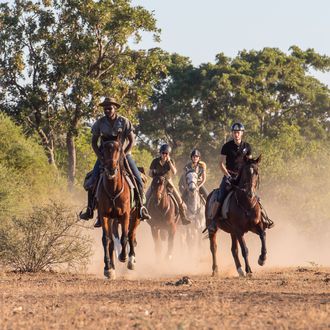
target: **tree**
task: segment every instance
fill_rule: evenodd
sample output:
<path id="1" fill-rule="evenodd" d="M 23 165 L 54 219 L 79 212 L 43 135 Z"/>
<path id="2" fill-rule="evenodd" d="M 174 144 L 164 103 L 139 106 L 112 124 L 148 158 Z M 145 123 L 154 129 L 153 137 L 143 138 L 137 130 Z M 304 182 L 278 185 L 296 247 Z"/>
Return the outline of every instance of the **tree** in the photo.
<path id="1" fill-rule="evenodd" d="M 153 87 L 161 72 L 166 69 L 164 62 L 164 53 L 159 49 L 133 51 L 129 46 L 129 41 L 133 36 L 138 43 L 141 30 L 154 33 L 157 39 L 159 33 L 153 15 L 141 7 L 132 7 L 129 0 L 79 1 L 61 0 L 46 2 L 16 1 L 12 9 L 7 5 L 1 6 L 2 18 L 1 23 L 4 30 L 9 31 L 0 35 L 2 47 L 2 71 L 5 73 L 0 85 L 11 95 L 11 104 L 16 106 L 15 116 L 28 121 L 31 129 L 36 129 L 35 123 L 39 122 L 43 135 L 48 137 L 47 145 L 56 142 L 64 137 L 68 155 L 68 176 L 70 184 L 74 181 L 76 164 L 75 139 L 84 120 L 94 117 L 98 112 L 97 105 L 101 96 L 110 94 L 118 98 L 123 104 L 121 110 L 127 117 L 134 118 L 137 110 L 147 103 Z M 15 96 L 29 101 L 37 95 L 37 103 L 42 105 L 40 110 L 32 112 L 34 116 L 33 126 L 31 120 L 31 108 L 28 101 L 24 108 L 15 100 Z M 41 76 L 39 67 L 43 67 L 41 80 L 36 82 L 32 79 Z M 15 83 L 13 90 L 9 89 L 13 75 Z M 19 78 L 24 82 L 25 86 L 17 86 Z M 15 62 L 17 69 L 13 70 L 10 63 Z M 4 106 L 8 109 L 8 100 Z M 27 72 L 28 78 L 23 76 Z M 54 162 L 53 156 L 50 161 Z"/>
<path id="2" fill-rule="evenodd" d="M 242 121 L 246 126 L 250 136 L 276 137 L 281 131 L 281 127 L 286 124 L 299 126 L 301 135 L 314 139 L 318 138 L 325 139 L 329 137 L 329 112 L 330 98 L 329 89 L 316 79 L 309 75 L 309 69 L 322 70 L 329 70 L 330 57 L 320 55 L 311 50 L 302 51 L 297 47 L 293 46 L 289 55 L 275 48 L 265 48 L 260 51 L 242 51 L 233 59 L 227 57 L 223 54 L 217 54 L 215 64 L 207 63 L 195 68 L 187 60 L 174 55 L 168 69 L 169 75 L 159 85 L 152 98 L 153 106 L 147 109 L 140 115 L 141 123 L 140 128 L 142 136 L 145 135 L 157 143 L 156 136 L 168 141 L 174 148 L 178 155 L 185 153 L 193 146 L 202 146 L 205 155 L 213 155 L 227 139 L 230 125 L 236 121 Z M 145 125 L 152 120 L 153 126 Z"/>

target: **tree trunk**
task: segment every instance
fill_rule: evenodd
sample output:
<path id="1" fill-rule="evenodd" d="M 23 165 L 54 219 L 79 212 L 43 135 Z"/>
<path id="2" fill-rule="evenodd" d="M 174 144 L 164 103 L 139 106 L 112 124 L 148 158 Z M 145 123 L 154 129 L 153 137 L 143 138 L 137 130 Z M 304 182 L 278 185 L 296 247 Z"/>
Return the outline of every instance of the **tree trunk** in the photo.
<path id="1" fill-rule="evenodd" d="M 76 173 L 76 150 L 75 146 L 74 135 L 71 129 L 67 134 L 66 141 L 68 156 L 68 184 L 70 191 L 73 187 Z"/>

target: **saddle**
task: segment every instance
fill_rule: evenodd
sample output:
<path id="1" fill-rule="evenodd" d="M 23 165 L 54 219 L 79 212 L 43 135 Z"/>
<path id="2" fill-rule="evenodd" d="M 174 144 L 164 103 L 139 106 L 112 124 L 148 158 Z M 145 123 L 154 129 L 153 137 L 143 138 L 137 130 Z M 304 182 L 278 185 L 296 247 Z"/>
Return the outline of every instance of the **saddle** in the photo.
<path id="1" fill-rule="evenodd" d="M 215 216 L 213 208 L 213 203 L 218 202 L 219 198 L 218 197 L 220 190 L 221 189 L 214 189 L 211 194 L 208 205 L 208 209 L 206 211 L 207 218 L 211 219 Z M 234 191 L 232 190 L 231 190 L 226 197 L 222 205 L 221 210 L 221 216 L 223 219 L 227 219 L 228 215 L 230 200 L 231 196 L 232 196 Z"/>

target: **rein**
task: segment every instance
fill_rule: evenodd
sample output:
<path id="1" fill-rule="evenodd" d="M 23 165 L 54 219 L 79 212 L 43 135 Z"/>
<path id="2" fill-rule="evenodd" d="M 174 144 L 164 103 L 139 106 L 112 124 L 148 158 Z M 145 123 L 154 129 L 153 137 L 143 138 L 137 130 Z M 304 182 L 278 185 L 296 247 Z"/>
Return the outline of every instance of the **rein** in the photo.
<path id="1" fill-rule="evenodd" d="M 114 207 L 115 207 L 115 203 L 117 198 L 123 193 L 124 189 L 125 185 L 124 187 L 123 180 L 124 180 L 123 175 L 121 175 L 122 181 L 122 187 L 120 191 L 114 196 L 111 195 L 105 184 L 106 178 L 103 178 L 102 182 L 103 186 L 104 189 L 111 202 L 112 202 Z M 105 171 L 104 174 L 106 175 Z"/>

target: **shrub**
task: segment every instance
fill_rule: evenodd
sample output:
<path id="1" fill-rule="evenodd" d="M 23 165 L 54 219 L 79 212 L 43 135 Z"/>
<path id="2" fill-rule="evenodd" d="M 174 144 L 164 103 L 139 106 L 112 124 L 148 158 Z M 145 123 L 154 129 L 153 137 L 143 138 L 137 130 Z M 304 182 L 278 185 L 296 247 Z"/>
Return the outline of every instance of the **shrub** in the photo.
<path id="1" fill-rule="evenodd" d="M 34 207 L 30 215 L 19 218 L 14 216 L 8 224 L 0 229 L 0 261 L 17 271 L 26 272 L 36 272 L 63 265 L 74 266 L 86 265 L 91 255 L 91 240 L 82 230 L 77 224 L 75 214 L 69 210 L 67 206 L 56 202 L 53 202 L 48 205 L 41 207 Z"/>

